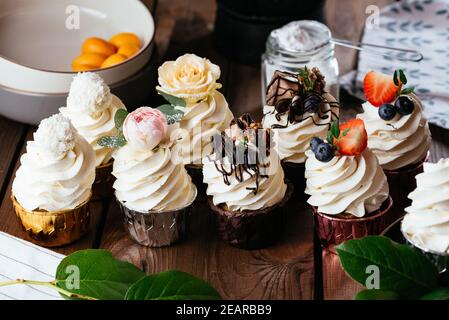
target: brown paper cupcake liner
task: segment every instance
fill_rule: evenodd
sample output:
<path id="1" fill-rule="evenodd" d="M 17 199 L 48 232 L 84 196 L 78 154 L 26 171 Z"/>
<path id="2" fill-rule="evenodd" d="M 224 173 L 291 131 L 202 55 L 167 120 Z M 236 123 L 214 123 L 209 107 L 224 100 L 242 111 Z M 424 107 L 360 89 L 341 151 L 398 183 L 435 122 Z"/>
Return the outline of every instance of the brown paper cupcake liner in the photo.
<path id="1" fill-rule="evenodd" d="M 179 209 L 167 211 L 154 211 L 142 212 L 130 209 L 123 203 L 117 199 L 117 202 L 124 216 L 124 225 L 125 229 L 133 240 L 142 245 L 150 247 L 162 247 L 171 245 L 183 239 L 186 233 L 189 218 L 196 196 L 197 191 L 195 189 L 195 196 L 187 206 Z"/>
<path id="2" fill-rule="evenodd" d="M 285 219 L 284 206 L 291 196 L 293 191 L 292 183 L 288 183 L 286 194 L 281 202 L 273 206 L 260 210 L 236 212 L 227 211 L 219 206 L 214 205 L 212 197 L 208 197 L 209 204 L 216 217 L 218 232 L 222 240 L 233 246 L 244 249 L 260 249 L 269 246 L 277 241 L 281 235 L 285 224 Z"/>
<path id="3" fill-rule="evenodd" d="M 55 247 L 69 244 L 79 239 L 88 232 L 90 223 L 90 213 L 89 202 L 90 198 L 72 210 L 65 210 L 49 212 L 45 211 L 28 211 L 20 205 L 14 196 L 11 197 L 18 221 L 25 233 L 28 240 L 36 244 L 46 247 Z"/>
<path id="4" fill-rule="evenodd" d="M 305 173 L 305 164 L 303 163 L 282 162 L 282 167 L 284 171 L 285 178 L 293 184 L 294 190 L 291 199 L 294 200 L 305 200 L 307 196 L 305 193 L 306 184 Z"/>
<path id="5" fill-rule="evenodd" d="M 107 199 L 113 197 L 114 192 L 113 188 L 113 184 L 115 180 L 114 176 L 112 174 L 113 165 L 113 161 L 106 164 L 101 165 L 96 168 L 96 174 L 94 183 L 92 186 L 93 193 L 92 200 L 98 200 Z"/>
<path id="6" fill-rule="evenodd" d="M 389 191 L 394 203 L 391 214 L 389 216 L 390 218 L 389 225 L 404 215 L 404 208 L 405 208 L 411 205 L 411 200 L 407 197 L 412 191 L 416 189 L 416 175 L 423 172 L 423 164 L 429 159 L 429 152 L 426 157 L 417 163 L 395 170 L 384 170 L 389 186 Z"/>
<path id="7" fill-rule="evenodd" d="M 207 186 L 208 185 L 203 182 L 203 178 L 202 165 L 186 165 L 185 167 L 188 173 L 192 179 L 193 184 L 197 187 L 198 192 L 196 201 L 200 201 L 203 202 L 207 201 L 207 196 L 206 194 Z"/>
<path id="8" fill-rule="evenodd" d="M 393 204 L 394 203 L 390 195 L 387 200 L 385 200 L 380 209 L 362 218 L 351 217 L 349 218 L 341 217 L 341 215 L 333 216 L 318 212 L 316 207 L 311 207 L 314 215 L 315 229 L 320 240 L 322 246 L 326 248 L 343 243 L 348 240 L 359 238 L 369 235 L 379 235 L 389 224 L 390 218 L 388 217 Z"/>

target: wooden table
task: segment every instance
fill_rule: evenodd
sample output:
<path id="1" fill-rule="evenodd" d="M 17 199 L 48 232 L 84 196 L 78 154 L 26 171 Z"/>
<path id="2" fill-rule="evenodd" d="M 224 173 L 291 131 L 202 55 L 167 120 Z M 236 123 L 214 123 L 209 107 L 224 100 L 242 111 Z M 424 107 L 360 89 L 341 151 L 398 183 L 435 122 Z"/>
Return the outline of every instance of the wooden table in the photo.
<path id="1" fill-rule="evenodd" d="M 230 247 L 217 239 L 213 218 L 206 203 L 198 203 L 194 209 L 189 239 L 170 248 L 151 249 L 137 245 L 126 234 L 122 226 L 122 217 L 114 201 L 92 202 L 93 219 L 91 232 L 85 237 L 72 245 L 56 249 L 60 253 L 67 254 L 85 248 L 104 248 L 112 251 L 117 258 L 128 260 L 149 273 L 172 269 L 177 269 L 192 273 L 211 282 L 225 299 L 350 299 L 360 287 L 345 275 L 341 268 L 337 257 L 315 245 L 312 216 L 305 203 L 294 203 L 290 205 L 288 227 L 280 242 L 265 250 L 247 251 Z M 262 107 L 260 95 L 260 69 L 236 64 L 217 53 L 212 47 L 210 34 L 213 26 L 215 2 L 202 0 L 164 0 L 159 2 L 155 15 L 157 20 L 157 42 L 159 53 L 165 59 L 172 59 L 185 52 L 192 52 L 209 58 L 221 67 L 223 91 L 235 116 L 247 111 L 260 118 Z M 16 219 L 10 198 L 12 182 L 27 140 L 31 139 L 35 127 L 20 124 L 0 117 L 0 200 L 0 230 L 19 237 L 24 237 Z M 359 39 L 363 28 L 366 5 L 376 3 L 381 7 L 390 0 L 365 1 L 338 0 L 338 7 L 346 9 L 337 11 L 337 0 L 329 0 L 326 5 L 327 22 L 337 37 L 353 40 Z M 449 132 L 432 126 L 433 141 L 431 152 L 431 162 L 449 156 Z M 354 67 L 356 55 L 353 51 L 338 48 L 337 52 L 342 74 Z M 352 115 L 360 102 L 342 93 L 341 100 L 346 118 Z"/>

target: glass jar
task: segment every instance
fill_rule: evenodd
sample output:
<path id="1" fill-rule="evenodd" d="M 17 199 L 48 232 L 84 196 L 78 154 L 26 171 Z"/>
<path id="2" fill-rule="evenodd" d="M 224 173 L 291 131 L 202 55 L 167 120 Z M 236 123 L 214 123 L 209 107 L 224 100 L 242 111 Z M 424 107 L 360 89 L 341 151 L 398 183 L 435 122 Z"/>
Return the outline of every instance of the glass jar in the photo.
<path id="1" fill-rule="evenodd" d="M 317 66 L 325 77 L 326 83 L 326 90 L 339 101 L 339 68 L 335 53 L 335 45 L 331 41 L 331 33 L 328 27 L 321 23 L 316 21 L 307 20 L 293 21 L 279 29 L 273 30 L 267 40 L 266 45 L 266 50 L 262 57 L 262 100 L 265 105 L 266 89 L 273 75 L 276 70 L 285 71 L 293 73 L 297 73 L 299 68 L 306 66 L 310 68 Z"/>

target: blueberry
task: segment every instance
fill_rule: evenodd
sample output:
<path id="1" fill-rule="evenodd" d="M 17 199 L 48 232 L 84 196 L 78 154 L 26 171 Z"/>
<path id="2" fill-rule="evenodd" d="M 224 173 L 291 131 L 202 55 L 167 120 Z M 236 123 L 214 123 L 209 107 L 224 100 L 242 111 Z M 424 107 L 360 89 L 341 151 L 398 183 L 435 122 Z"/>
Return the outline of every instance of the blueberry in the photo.
<path id="1" fill-rule="evenodd" d="M 316 159 L 322 162 L 329 162 L 334 156 L 335 151 L 333 147 L 329 144 L 325 142 L 319 144 L 316 150 L 315 155 Z"/>
<path id="2" fill-rule="evenodd" d="M 382 104 L 378 110 L 378 113 L 381 119 L 386 121 L 390 120 L 394 118 L 396 114 L 396 110 L 394 106 L 390 104 Z"/>
<path id="3" fill-rule="evenodd" d="M 318 146 L 322 143 L 323 143 L 323 140 L 321 138 L 317 137 L 313 137 L 310 142 L 310 146 L 311 150 L 315 153 Z"/>
<path id="4" fill-rule="evenodd" d="M 412 113 L 414 109 L 414 104 L 412 99 L 407 96 L 401 96 L 396 100 L 395 105 L 398 113 L 399 113 L 402 115 L 408 115 Z"/>

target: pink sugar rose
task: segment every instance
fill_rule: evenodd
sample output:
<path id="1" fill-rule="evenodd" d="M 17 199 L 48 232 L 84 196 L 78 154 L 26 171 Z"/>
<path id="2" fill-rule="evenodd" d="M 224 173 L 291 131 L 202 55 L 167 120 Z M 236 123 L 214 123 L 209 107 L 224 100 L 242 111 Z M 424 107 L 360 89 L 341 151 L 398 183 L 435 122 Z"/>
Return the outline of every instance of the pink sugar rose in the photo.
<path id="1" fill-rule="evenodd" d="M 128 114 L 123 125 L 123 133 L 125 138 L 129 144 L 136 148 L 143 149 L 152 149 L 158 145 L 166 136 L 168 128 L 167 121 L 163 113 L 156 109 L 149 107 L 141 107 Z"/>

